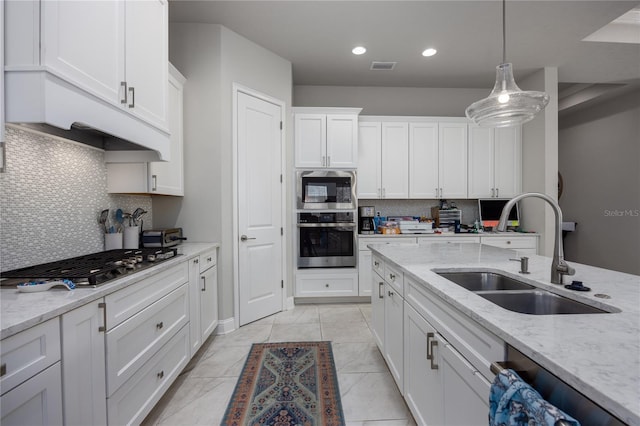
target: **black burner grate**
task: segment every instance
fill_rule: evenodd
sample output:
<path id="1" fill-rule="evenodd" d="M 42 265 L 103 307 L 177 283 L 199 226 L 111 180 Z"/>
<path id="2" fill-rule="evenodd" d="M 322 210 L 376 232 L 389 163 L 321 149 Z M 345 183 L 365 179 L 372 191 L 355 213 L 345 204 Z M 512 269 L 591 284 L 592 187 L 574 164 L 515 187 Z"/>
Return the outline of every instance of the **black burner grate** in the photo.
<path id="1" fill-rule="evenodd" d="M 119 249 L 95 253 L 86 255 L 13 270 L 0 273 L 3 280 L 2 285 L 15 285 L 15 279 L 5 284 L 6 279 L 12 278 L 28 280 L 45 279 L 68 279 L 80 286 L 84 285 L 97 286 L 119 277 L 145 269 L 177 255 L 177 249 L 159 248 L 145 248 L 141 249 Z M 127 260 L 137 257 L 138 261 L 131 267 L 127 268 L 125 264 Z M 156 256 L 154 261 L 149 261 L 149 255 Z"/>

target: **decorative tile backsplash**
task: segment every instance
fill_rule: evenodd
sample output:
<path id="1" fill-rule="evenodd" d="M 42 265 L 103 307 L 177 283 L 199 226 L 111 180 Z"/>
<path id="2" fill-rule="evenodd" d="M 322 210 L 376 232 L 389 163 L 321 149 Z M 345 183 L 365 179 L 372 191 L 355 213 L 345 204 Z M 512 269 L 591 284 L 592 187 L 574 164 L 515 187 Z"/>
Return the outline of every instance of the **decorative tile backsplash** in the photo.
<path id="1" fill-rule="evenodd" d="M 0 173 L 0 271 L 4 271 L 91 253 L 104 250 L 103 232 L 97 218 L 103 209 L 110 209 L 110 223 L 115 224 L 115 210 L 120 208 L 129 213 L 140 207 L 149 212 L 143 218 L 144 230 L 152 227 L 151 196 L 129 195 L 113 195 L 107 193 L 107 174 L 103 152 L 85 145 L 6 126 L 6 173 Z"/>

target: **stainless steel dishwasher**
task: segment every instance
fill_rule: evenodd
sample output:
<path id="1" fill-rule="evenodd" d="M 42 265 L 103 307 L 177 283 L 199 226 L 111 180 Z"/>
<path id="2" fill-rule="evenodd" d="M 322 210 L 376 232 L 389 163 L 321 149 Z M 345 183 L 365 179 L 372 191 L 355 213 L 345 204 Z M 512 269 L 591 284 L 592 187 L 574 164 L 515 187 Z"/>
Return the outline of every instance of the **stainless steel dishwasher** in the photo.
<path id="1" fill-rule="evenodd" d="M 491 365 L 491 371 L 497 375 L 502 368 L 508 368 L 513 370 L 526 382 L 531 386 L 546 400 L 580 422 L 581 426 L 622 426 L 626 424 L 578 391 L 562 381 L 516 349 L 507 345 L 506 362 L 496 362 Z M 557 426 L 561 426 L 563 422 L 558 422 Z"/>

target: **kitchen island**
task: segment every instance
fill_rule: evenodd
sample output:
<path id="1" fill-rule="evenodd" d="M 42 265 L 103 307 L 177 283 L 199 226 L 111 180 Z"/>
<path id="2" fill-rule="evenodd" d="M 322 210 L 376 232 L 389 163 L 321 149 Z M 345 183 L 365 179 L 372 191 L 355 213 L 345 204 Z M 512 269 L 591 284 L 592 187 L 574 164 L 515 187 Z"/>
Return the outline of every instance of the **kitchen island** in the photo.
<path id="1" fill-rule="evenodd" d="M 626 423 L 640 425 L 640 277 L 570 262 L 577 272 L 571 279 L 582 281 L 584 285 L 591 288 L 591 292 L 575 292 L 550 283 L 551 258 L 530 255 L 528 275 L 519 274 L 520 263 L 508 260 L 516 256 L 514 251 L 477 244 L 447 244 L 436 243 L 419 245 L 369 244 L 374 256 L 383 260 L 385 264 L 402 273 L 405 278 L 417 284 L 436 296 L 434 303 L 455 311 L 522 353 Z M 434 270 L 442 272 L 460 270 L 490 271 L 499 272 L 527 282 L 535 286 L 611 312 L 597 314 L 531 315 L 509 311 L 438 275 Z M 611 297 L 604 299 L 595 296 L 603 294 Z"/>

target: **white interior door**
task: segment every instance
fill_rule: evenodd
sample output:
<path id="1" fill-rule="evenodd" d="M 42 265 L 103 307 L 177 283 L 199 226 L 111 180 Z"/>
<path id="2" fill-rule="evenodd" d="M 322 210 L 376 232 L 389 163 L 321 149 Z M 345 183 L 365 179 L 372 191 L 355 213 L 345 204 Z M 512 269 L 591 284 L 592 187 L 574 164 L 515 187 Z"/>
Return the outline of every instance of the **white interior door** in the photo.
<path id="1" fill-rule="evenodd" d="M 282 135 L 281 125 L 282 115 L 281 106 L 266 101 L 239 91 L 237 97 L 238 183 L 238 221 L 239 251 L 238 268 L 239 302 L 239 324 L 244 325 L 282 310 L 283 275 L 282 258 L 282 185 L 281 181 L 282 167 Z"/>

